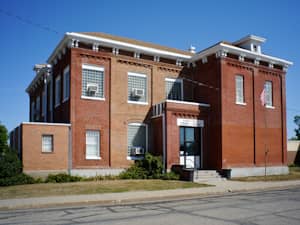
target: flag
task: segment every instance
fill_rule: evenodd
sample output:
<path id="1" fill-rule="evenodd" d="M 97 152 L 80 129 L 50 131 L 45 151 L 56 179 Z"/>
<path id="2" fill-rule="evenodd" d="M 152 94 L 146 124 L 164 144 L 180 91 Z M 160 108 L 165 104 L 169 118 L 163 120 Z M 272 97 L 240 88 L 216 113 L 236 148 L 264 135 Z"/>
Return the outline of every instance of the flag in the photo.
<path id="1" fill-rule="evenodd" d="M 265 88 L 264 88 L 261 93 L 260 98 L 262 106 L 265 106 L 266 104 Z"/>

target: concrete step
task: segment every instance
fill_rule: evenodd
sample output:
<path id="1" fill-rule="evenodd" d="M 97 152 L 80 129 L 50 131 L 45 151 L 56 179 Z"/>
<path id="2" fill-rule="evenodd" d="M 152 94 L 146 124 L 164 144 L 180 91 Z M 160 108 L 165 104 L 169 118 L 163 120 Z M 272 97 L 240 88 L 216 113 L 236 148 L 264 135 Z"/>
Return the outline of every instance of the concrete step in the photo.
<path id="1" fill-rule="evenodd" d="M 202 182 L 207 182 L 222 181 L 227 179 L 225 178 L 223 178 L 217 171 L 213 170 L 195 170 L 193 174 L 193 182 L 197 182 L 201 183 Z"/>

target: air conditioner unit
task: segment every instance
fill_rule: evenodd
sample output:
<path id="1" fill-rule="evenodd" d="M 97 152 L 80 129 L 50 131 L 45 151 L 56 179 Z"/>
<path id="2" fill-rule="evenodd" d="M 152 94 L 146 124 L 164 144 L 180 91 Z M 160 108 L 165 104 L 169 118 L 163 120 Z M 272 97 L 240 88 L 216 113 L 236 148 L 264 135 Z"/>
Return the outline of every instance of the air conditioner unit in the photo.
<path id="1" fill-rule="evenodd" d="M 134 88 L 132 90 L 132 95 L 138 97 L 143 97 L 145 94 L 144 89 Z"/>
<path id="2" fill-rule="evenodd" d="M 95 95 L 95 94 L 98 90 L 98 85 L 95 83 L 87 83 L 87 90 L 90 95 Z"/>
<path id="3" fill-rule="evenodd" d="M 131 155 L 143 155 L 144 153 L 144 148 L 140 147 L 131 147 L 130 151 L 131 153 Z"/>

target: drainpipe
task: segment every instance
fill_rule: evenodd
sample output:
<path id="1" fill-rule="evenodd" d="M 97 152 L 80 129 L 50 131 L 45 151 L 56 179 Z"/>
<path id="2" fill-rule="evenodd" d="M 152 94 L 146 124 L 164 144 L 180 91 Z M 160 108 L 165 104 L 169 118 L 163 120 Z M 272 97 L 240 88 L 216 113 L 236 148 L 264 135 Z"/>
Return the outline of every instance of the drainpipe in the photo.
<path id="1" fill-rule="evenodd" d="M 165 112 L 164 107 L 166 106 L 163 106 L 162 121 L 163 138 L 163 172 L 166 173 L 167 167 L 166 152 L 166 125 Z"/>
<path id="2" fill-rule="evenodd" d="M 72 172 L 72 128 L 70 124 L 68 134 L 68 174 L 71 175 L 73 174 L 71 174 Z"/>

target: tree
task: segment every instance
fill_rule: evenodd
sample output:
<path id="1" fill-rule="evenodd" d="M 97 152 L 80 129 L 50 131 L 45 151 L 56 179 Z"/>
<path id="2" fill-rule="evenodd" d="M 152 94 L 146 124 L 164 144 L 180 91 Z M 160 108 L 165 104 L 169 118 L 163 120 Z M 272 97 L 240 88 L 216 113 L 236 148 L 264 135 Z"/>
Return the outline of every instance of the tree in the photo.
<path id="1" fill-rule="evenodd" d="M 295 124 L 299 127 L 295 129 L 296 136 L 297 140 L 300 140 L 300 116 L 298 115 L 297 114 L 294 118 L 294 120 Z"/>
<path id="2" fill-rule="evenodd" d="M 0 123 L 0 152 L 2 152 L 6 149 L 8 148 L 7 139 L 8 141 L 8 133 L 6 127 Z"/>

